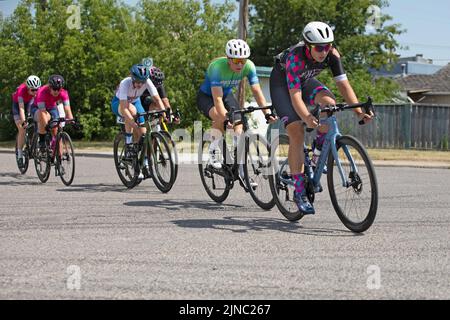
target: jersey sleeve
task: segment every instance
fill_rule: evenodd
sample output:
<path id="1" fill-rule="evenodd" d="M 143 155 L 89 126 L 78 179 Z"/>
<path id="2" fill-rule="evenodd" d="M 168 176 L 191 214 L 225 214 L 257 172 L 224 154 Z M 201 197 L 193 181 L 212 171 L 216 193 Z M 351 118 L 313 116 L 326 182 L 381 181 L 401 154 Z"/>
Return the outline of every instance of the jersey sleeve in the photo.
<path id="1" fill-rule="evenodd" d="M 301 74 L 305 67 L 305 61 L 300 58 L 298 54 L 297 56 L 293 50 L 288 55 L 286 61 L 286 77 L 289 90 L 290 89 L 301 89 Z"/>
<path id="2" fill-rule="evenodd" d="M 38 107 L 40 110 L 44 110 L 46 108 L 45 91 L 46 90 L 39 90 L 36 97 L 35 102 L 35 103 Z"/>
<path id="3" fill-rule="evenodd" d="M 70 101 L 68 92 L 65 90 L 61 90 L 60 97 L 62 102 L 64 106 L 70 106 Z"/>
<path id="4" fill-rule="evenodd" d="M 246 74 L 250 85 L 258 84 L 259 82 L 259 80 L 257 74 L 256 68 L 253 62 L 249 60 L 248 60 L 245 66 L 246 70 Z"/>
<path id="5" fill-rule="evenodd" d="M 151 96 L 157 96 L 158 94 L 158 92 L 156 88 L 150 79 L 147 79 L 146 83 L 146 87 L 149 92 Z"/>
<path id="6" fill-rule="evenodd" d="M 24 97 L 27 91 L 27 87 L 23 87 L 25 86 L 21 87 L 20 87 L 17 92 L 17 97 L 18 103 L 24 103 Z"/>
<path id="7" fill-rule="evenodd" d="M 165 85 L 160 85 L 157 89 L 158 93 L 161 98 L 167 98 L 167 94 L 165 89 L 164 86 Z"/>
<path id="8" fill-rule="evenodd" d="M 329 61 L 329 65 L 333 76 L 335 81 L 338 82 L 342 81 L 347 80 L 347 77 L 343 67 L 339 52 L 338 53 L 337 49 L 333 48 L 333 50 L 330 54 Z"/>
<path id="9" fill-rule="evenodd" d="M 124 100 L 128 101 L 128 87 L 129 83 L 125 79 L 120 82 L 119 87 L 117 92 L 117 96 L 119 100 Z"/>
<path id="10" fill-rule="evenodd" d="M 222 86 L 221 79 L 222 78 L 221 71 L 217 63 L 212 62 L 209 66 L 207 70 L 207 77 L 209 78 L 211 87 L 215 87 Z"/>

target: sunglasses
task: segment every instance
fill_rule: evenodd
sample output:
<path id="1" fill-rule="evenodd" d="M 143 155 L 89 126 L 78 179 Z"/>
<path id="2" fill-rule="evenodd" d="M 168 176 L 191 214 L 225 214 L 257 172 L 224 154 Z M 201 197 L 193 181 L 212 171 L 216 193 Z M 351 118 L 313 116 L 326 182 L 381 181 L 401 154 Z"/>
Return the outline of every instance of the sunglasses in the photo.
<path id="1" fill-rule="evenodd" d="M 58 92 L 62 89 L 60 88 L 56 88 L 58 89 L 52 88 L 50 89 L 55 92 Z"/>
<path id="2" fill-rule="evenodd" d="M 229 59 L 233 62 L 232 63 L 237 65 L 238 64 L 244 65 L 245 64 L 247 59 L 239 58 L 231 58 Z"/>
<path id="3" fill-rule="evenodd" d="M 332 45 L 333 44 L 319 45 L 312 45 L 312 44 L 310 45 L 311 49 L 315 50 L 315 51 L 320 53 L 324 51 L 327 52 L 331 49 Z"/>
<path id="4" fill-rule="evenodd" d="M 39 89 L 30 89 L 31 92 L 35 92 Z"/>
<path id="5" fill-rule="evenodd" d="M 133 80 L 134 85 L 135 84 L 138 84 L 142 85 L 146 83 L 146 81 Z"/>

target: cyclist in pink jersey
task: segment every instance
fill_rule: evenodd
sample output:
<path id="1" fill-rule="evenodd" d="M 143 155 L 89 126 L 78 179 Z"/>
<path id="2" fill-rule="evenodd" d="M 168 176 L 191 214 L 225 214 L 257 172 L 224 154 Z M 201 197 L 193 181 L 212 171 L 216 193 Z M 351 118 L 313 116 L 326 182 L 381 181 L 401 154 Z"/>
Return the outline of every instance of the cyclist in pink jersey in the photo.
<path id="1" fill-rule="evenodd" d="M 17 150 L 16 159 L 19 167 L 23 167 L 24 162 L 23 157 L 23 148 L 25 141 L 26 117 L 30 111 L 30 107 L 34 101 L 37 91 L 41 86 L 41 82 L 39 78 L 35 75 L 31 75 L 27 78 L 26 82 L 20 85 L 12 96 L 12 112 L 14 120 L 18 130 L 18 134 L 16 143 L 17 145 Z"/>
<path id="2" fill-rule="evenodd" d="M 32 110 L 33 119 L 38 123 L 38 130 L 40 138 L 40 148 L 45 148 L 45 127 L 51 119 L 57 119 L 61 117 L 65 117 L 65 119 L 69 120 L 73 119 L 68 92 L 63 88 L 64 84 L 64 78 L 60 75 L 53 75 L 49 77 L 48 84 L 41 87 L 38 91 Z M 64 115 L 59 113 L 57 105 L 62 103 L 64 111 Z M 52 129 L 52 136 L 56 135 L 57 128 Z"/>

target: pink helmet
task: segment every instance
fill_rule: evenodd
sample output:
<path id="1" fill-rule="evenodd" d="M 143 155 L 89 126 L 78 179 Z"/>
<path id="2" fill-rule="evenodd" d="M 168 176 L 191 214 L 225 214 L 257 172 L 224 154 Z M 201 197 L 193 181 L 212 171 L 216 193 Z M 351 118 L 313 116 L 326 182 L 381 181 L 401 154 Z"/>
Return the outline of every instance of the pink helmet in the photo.
<path id="1" fill-rule="evenodd" d="M 165 78 L 164 73 L 158 68 L 153 66 L 150 70 L 150 77 L 155 86 L 161 86 Z"/>

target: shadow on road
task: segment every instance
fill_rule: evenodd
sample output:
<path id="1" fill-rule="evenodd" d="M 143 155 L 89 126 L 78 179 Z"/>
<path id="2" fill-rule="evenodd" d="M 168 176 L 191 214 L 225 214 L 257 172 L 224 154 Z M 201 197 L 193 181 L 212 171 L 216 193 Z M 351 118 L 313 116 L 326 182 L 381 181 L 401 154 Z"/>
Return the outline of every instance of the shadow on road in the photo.
<path id="1" fill-rule="evenodd" d="M 191 209 L 199 209 L 213 211 L 242 211 L 243 206 L 239 205 L 227 204 L 219 204 L 212 202 L 206 202 L 203 200 L 150 200 L 148 201 L 133 201 L 123 203 L 127 206 L 138 207 L 143 207 L 162 208 L 171 211 L 175 211 Z"/>
<path id="2" fill-rule="evenodd" d="M 225 217 L 221 219 L 196 219 L 176 220 L 171 222 L 180 227 L 185 228 L 213 229 L 226 230 L 237 233 L 245 233 L 251 231 L 257 231 L 272 230 L 305 235 L 329 237 L 350 237 L 359 236 L 362 234 L 356 234 L 347 230 L 324 228 L 307 228 L 302 226 L 297 222 L 290 222 L 285 220 L 262 218 L 259 219 L 242 217 Z"/>
<path id="3" fill-rule="evenodd" d="M 110 185 L 112 184 L 105 184 L 99 183 L 101 184 L 74 184 L 68 187 L 65 187 L 61 189 L 57 189 L 56 191 L 65 192 L 126 192 L 131 190 L 122 185 L 116 184 Z"/>
<path id="4" fill-rule="evenodd" d="M 10 178 L 17 179 L 14 181 L 0 181 L 0 185 L 10 186 L 29 185 L 35 185 L 42 184 L 38 179 L 37 177 L 28 176 L 17 172 L 0 172 L 0 177 Z"/>

